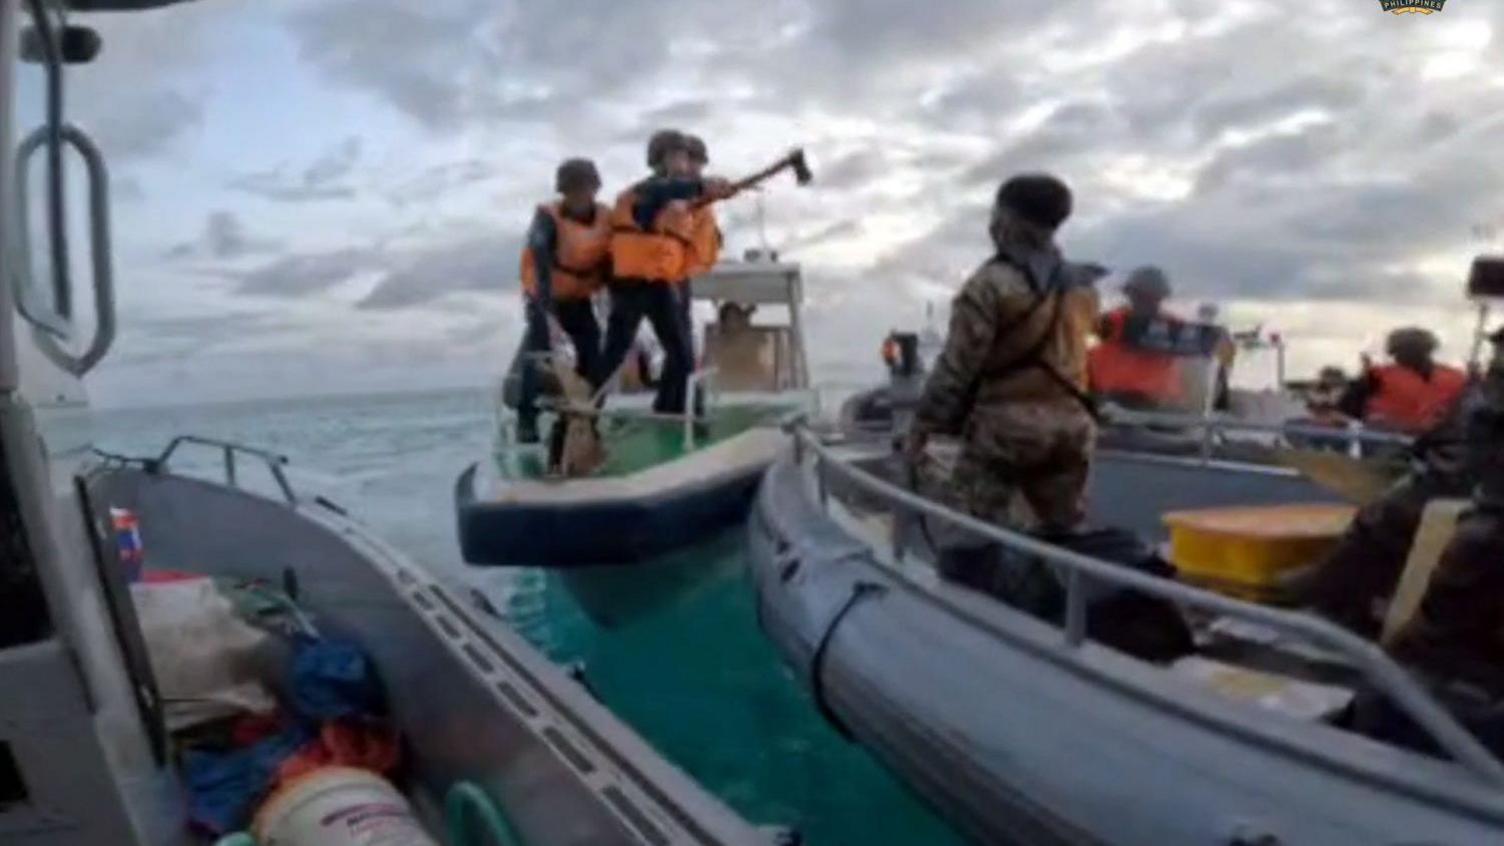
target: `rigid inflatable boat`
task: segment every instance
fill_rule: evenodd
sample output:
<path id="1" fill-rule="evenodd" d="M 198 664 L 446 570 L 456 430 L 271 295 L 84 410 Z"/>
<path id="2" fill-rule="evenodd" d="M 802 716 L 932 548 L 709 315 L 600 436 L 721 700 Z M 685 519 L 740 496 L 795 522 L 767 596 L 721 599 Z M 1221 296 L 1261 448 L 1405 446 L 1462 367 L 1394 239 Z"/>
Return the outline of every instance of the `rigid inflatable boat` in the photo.
<path id="1" fill-rule="evenodd" d="M 1375 645 L 1309 616 L 1255 605 L 1111 564 L 979 523 L 910 492 L 891 470 L 890 448 L 823 438 L 801 425 L 765 479 L 748 526 L 761 625 L 831 722 L 868 748 L 959 828 L 983 843 L 1251 844 L 1256 843 L 1487 843 L 1504 841 L 1504 767 Z M 1054 566 L 1066 596 L 1060 620 L 1045 619 L 937 577 L 931 549 L 903 529 L 919 514 L 934 527 L 951 524 Z M 1173 605 L 1199 621 L 1196 654 L 1160 664 L 1138 659 L 1095 640 L 1088 595 L 1106 585 L 1124 587 Z M 1429 757 L 1338 728 L 1329 721 L 1346 684 L 1382 692 L 1446 753 Z M 1243 650 L 1252 655 L 1304 646 L 1314 665 L 1341 668 L 1318 683 L 1209 662 L 1202 643 L 1208 630 L 1236 631 L 1238 626 L 1269 636 Z M 1178 473 L 1206 473 L 1201 487 L 1168 487 L 1144 508 L 1162 507 L 1171 498 L 1248 494 L 1253 483 L 1271 497 L 1301 496 L 1303 480 L 1283 474 L 1255 481 L 1215 468 L 1175 468 Z M 1132 467 L 1101 473 L 1095 507 L 1136 498 Z"/>

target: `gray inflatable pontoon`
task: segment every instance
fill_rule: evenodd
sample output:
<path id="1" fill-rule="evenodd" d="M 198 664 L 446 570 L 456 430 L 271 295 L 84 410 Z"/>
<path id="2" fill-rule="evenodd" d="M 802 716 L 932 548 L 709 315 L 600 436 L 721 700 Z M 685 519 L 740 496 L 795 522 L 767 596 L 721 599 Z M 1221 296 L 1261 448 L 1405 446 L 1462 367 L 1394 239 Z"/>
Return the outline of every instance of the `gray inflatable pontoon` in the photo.
<path id="1" fill-rule="evenodd" d="M 1504 768 L 1377 647 L 1308 616 L 1261 607 L 1137 573 L 985 526 L 927 501 L 860 469 L 883 457 L 871 449 L 831 446 L 799 427 L 795 444 L 771 468 L 757 499 L 749 531 L 761 626 L 832 722 L 868 748 L 959 828 L 983 843 L 1259 844 L 1504 843 Z M 1427 757 L 1313 721 L 1226 697 L 1171 671 L 1102 646 L 1086 637 L 1085 586 L 1103 581 L 1128 586 L 1212 616 L 1229 618 L 1313 643 L 1336 655 L 1422 726 L 1453 760 Z M 953 522 L 1050 561 L 1069 575 L 1064 626 L 1053 626 L 981 594 L 939 581 L 930 562 L 896 542 L 892 514 L 873 503 Z"/>

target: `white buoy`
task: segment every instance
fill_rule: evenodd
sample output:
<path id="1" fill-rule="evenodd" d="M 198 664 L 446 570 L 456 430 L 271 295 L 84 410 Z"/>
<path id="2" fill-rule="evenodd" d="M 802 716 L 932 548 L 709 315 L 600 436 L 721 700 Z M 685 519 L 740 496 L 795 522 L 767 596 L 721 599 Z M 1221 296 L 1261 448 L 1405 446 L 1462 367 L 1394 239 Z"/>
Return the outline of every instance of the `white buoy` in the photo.
<path id="1" fill-rule="evenodd" d="M 330 767 L 318 770 L 279 789 L 262 806 L 254 818 L 253 833 L 260 846 L 437 846 L 437 842 L 423 830 L 405 797 L 389 782 L 369 771 L 342 767 Z"/>

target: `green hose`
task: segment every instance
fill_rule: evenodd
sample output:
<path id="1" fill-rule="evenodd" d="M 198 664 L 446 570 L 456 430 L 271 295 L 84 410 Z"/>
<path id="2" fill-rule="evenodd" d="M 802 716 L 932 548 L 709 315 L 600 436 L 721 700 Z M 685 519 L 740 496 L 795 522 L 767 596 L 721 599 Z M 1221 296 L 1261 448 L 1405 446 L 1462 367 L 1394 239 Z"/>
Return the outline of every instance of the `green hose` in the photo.
<path id="1" fill-rule="evenodd" d="M 251 835 L 245 832 L 238 832 L 226 835 L 215 842 L 214 846 L 257 846 L 257 843 Z"/>
<path id="2" fill-rule="evenodd" d="M 459 782 L 451 787 L 445 799 L 448 842 L 449 846 L 481 846 L 482 842 L 476 838 L 482 834 L 487 835 L 489 842 L 495 846 L 523 846 L 523 842 L 501 808 L 478 786 L 472 782 Z"/>

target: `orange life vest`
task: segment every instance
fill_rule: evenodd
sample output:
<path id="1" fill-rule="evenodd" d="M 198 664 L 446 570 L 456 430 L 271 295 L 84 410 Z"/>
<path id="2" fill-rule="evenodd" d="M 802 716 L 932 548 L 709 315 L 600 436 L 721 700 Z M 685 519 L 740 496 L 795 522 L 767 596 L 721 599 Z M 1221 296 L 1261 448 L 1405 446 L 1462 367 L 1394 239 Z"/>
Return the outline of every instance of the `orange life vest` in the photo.
<path id="1" fill-rule="evenodd" d="M 1135 394 L 1157 402 L 1174 403 L 1183 399 L 1184 388 L 1179 363 L 1174 355 L 1132 348 L 1124 339 L 1124 327 L 1132 310 L 1125 306 L 1104 314 L 1105 327 L 1099 343 L 1089 354 L 1088 366 L 1091 391 L 1101 394 Z"/>
<path id="2" fill-rule="evenodd" d="M 610 215 L 610 251 L 613 277 L 620 279 L 643 280 L 668 284 L 681 282 L 689 277 L 693 266 L 694 211 L 687 202 L 680 200 L 669 202 L 658 214 L 647 231 L 637 224 L 633 211 L 637 199 L 634 191 L 630 189 L 620 194 Z"/>
<path id="3" fill-rule="evenodd" d="M 562 213 L 562 203 L 543 204 L 538 208 L 554 220 L 557 237 L 550 279 L 551 297 L 558 301 L 574 301 L 588 299 L 601 285 L 604 278 L 610 243 L 610 217 L 607 209 L 598 203 L 591 224 L 584 224 Z M 536 295 L 537 282 L 532 250 L 524 247 L 520 269 L 523 288 L 529 297 Z"/>
<path id="4" fill-rule="evenodd" d="M 1366 422 L 1413 434 L 1422 433 L 1438 424 L 1466 390 L 1467 378 L 1463 371 L 1443 365 L 1435 365 L 1428 379 L 1412 369 L 1395 364 L 1370 369 L 1369 374 L 1376 384 L 1364 410 Z"/>
<path id="5" fill-rule="evenodd" d="M 707 205 L 691 210 L 690 249 L 687 262 L 686 275 L 690 277 L 698 276 L 711 270 L 717 262 L 722 242 L 722 235 L 711 207 Z"/>

